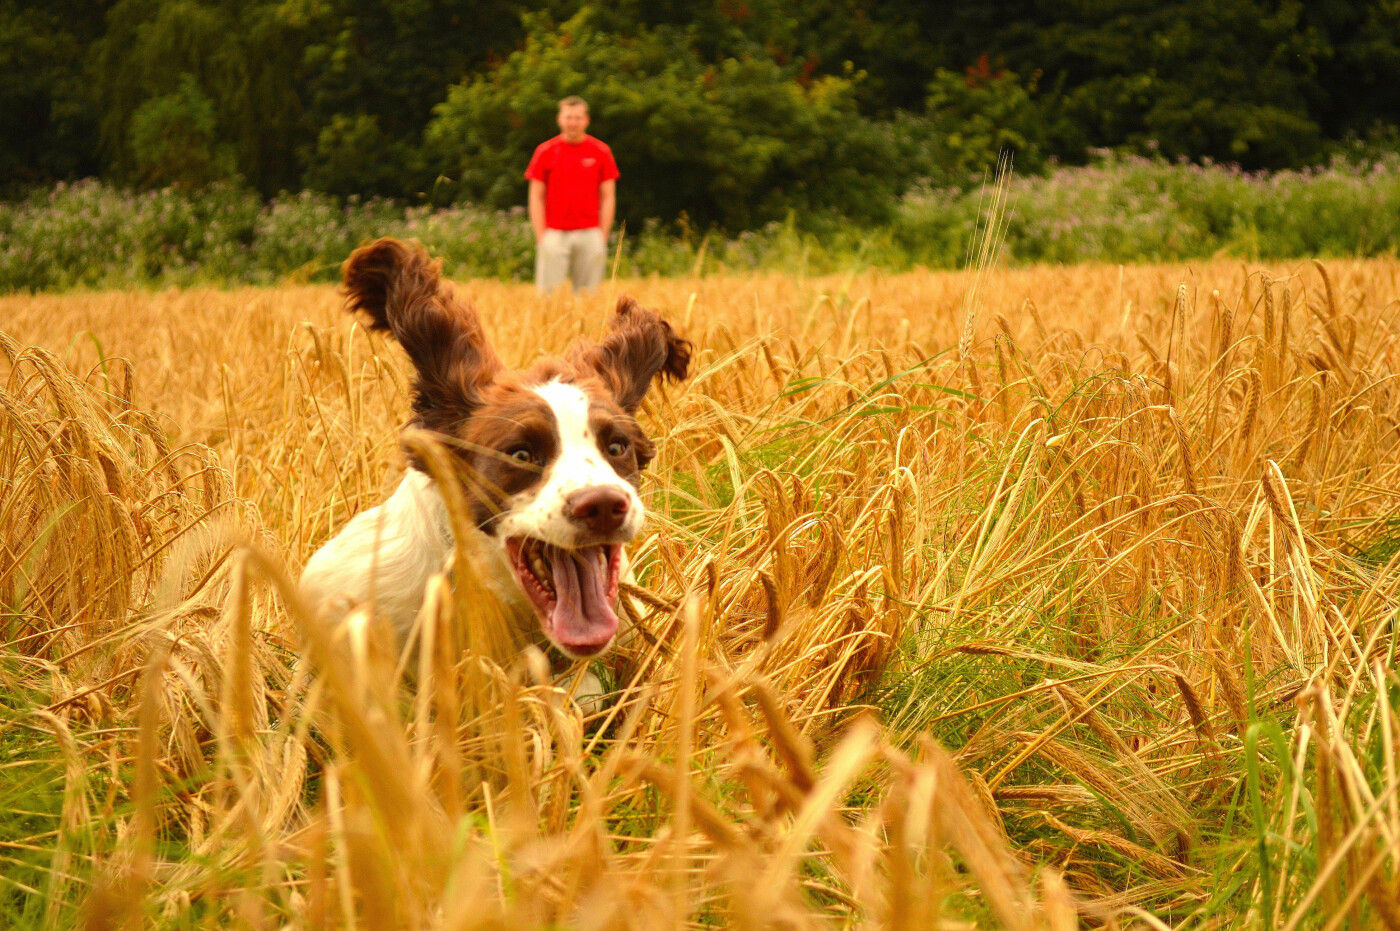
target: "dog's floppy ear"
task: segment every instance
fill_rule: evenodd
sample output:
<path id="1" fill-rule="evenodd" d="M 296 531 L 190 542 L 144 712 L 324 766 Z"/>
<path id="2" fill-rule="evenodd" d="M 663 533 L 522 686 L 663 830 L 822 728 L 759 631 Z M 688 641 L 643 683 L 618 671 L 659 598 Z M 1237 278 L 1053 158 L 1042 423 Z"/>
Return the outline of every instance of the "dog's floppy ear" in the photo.
<path id="1" fill-rule="evenodd" d="M 487 341 L 474 308 L 456 301 L 451 286 L 440 280 L 440 261 L 433 260 L 421 246 L 385 237 L 355 250 L 341 267 L 347 311 L 361 311 L 370 318 L 369 329 L 391 333 L 405 349 L 416 369 L 413 408 L 420 422 L 431 430 L 466 416 L 480 403 L 481 390 L 504 368 Z"/>
<path id="2" fill-rule="evenodd" d="M 577 361 L 596 372 L 612 391 L 620 406 L 630 413 L 636 411 L 647 392 L 654 377 L 659 374 L 672 380 L 681 380 L 687 376 L 692 350 L 691 343 L 676 334 L 669 324 L 654 311 L 641 306 L 633 299 L 624 295 L 619 300 L 615 314 L 609 324 L 610 333 L 598 344 L 585 348 L 577 354 Z"/>

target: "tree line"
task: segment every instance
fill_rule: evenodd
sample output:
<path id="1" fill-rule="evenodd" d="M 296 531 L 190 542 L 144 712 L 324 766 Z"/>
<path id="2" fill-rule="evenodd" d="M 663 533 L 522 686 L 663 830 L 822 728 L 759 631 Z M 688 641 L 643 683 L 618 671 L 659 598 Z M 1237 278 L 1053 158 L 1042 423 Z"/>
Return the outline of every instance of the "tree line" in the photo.
<path id="1" fill-rule="evenodd" d="M 500 208 L 523 203 L 522 170 L 534 145 L 552 134 L 556 100 L 574 92 L 589 99 L 596 133 L 612 145 L 624 177 L 619 213 L 634 224 L 650 217 L 741 231 L 796 212 L 879 221 L 912 185 L 957 186 L 978 175 L 1008 148 L 1024 174 L 1054 162 L 1077 164 L 1098 148 L 1238 164 L 1247 170 L 1295 168 L 1322 163 L 1339 151 L 1395 146 L 1400 118 L 1400 10 L 1393 0 L 996 0 L 980 3 L 867 0 L 620 0 L 603 6 L 564 0 L 0 0 L 0 195 L 92 175 L 134 187 L 245 185 L 264 194 L 305 189 L 343 197 L 390 197 L 428 206 L 465 202 Z"/>

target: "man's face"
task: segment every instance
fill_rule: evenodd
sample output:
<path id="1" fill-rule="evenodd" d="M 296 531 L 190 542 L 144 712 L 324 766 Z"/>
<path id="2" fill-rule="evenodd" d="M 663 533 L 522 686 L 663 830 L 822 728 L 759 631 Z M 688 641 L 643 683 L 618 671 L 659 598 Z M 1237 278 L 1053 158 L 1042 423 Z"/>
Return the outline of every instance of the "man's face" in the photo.
<path id="1" fill-rule="evenodd" d="M 589 115 L 585 106 L 575 105 L 560 106 L 557 120 L 562 134 L 565 140 L 572 143 L 580 142 L 584 137 L 589 123 Z"/>

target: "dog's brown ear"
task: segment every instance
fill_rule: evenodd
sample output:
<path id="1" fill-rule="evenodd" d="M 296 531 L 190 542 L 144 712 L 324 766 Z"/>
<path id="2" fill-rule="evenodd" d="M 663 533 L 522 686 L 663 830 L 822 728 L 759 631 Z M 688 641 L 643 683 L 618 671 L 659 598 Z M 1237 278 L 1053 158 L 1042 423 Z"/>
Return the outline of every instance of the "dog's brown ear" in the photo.
<path id="1" fill-rule="evenodd" d="M 671 380 L 681 380 L 687 376 L 693 347 L 689 341 L 676 334 L 668 323 L 654 311 L 641 306 L 633 299 L 624 295 L 619 300 L 615 314 L 609 324 L 610 333 L 601 342 L 577 352 L 577 361 L 596 372 L 612 391 L 620 406 L 630 413 L 636 410 L 647 393 L 653 378 L 659 374 Z"/>
<path id="2" fill-rule="evenodd" d="M 355 250 L 341 267 L 347 311 L 361 311 L 370 318 L 369 329 L 391 333 L 405 349 L 417 371 L 414 387 L 414 410 L 423 425 L 433 430 L 466 416 L 480 403 L 481 390 L 503 370 L 502 364 L 487 341 L 475 309 L 456 300 L 451 287 L 440 279 L 441 261 L 431 259 L 421 246 L 385 237 Z"/>

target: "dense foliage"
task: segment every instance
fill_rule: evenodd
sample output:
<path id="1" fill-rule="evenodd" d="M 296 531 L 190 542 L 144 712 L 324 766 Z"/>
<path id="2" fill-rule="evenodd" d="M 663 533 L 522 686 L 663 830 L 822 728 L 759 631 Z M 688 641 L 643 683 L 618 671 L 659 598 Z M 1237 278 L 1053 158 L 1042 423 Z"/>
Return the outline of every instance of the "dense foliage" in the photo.
<path id="1" fill-rule="evenodd" d="M 598 29 L 586 12 L 566 22 L 559 30 L 533 29 L 523 49 L 493 72 L 453 87 L 428 128 L 429 152 L 449 176 L 460 178 L 464 196 L 502 208 L 520 201 L 522 162 L 537 142 L 550 136 L 560 96 L 587 93 L 596 122 L 610 127 L 607 135 L 627 184 L 620 214 L 633 220 L 687 214 L 694 220 L 740 230 L 783 216 L 786 211 L 834 210 L 864 220 L 885 218 L 897 187 L 887 168 L 894 155 L 890 141 L 857 113 L 850 80 L 827 76 L 802 84 L 790 80 L 782 67 L 766 58 L 726 59 L 717 66 L 708 64 L 680 34 L 661 29 L 623 41 Z"/>
<path id="2" fill-rule="evenodd" d="M 521 207 L 493 210 L 464 205 L 434 209 L 383 199 L 341 201 L 329 195 L 306 192 L 265 202 L 248 189 L 218 184 L 196 193 L 170 187 L 140 193 L 86 180 L 0 207 L 0 292 L 129 286 L 264 283 L 280 280 L 336 280 L 341 259 L 357 244 L 380 234 L 420 239 L 444 260 L 452 277 L 527 280 L 532 273 L 534 245 Z M 1230 167 L 1108 157 L 1090 166 L 1058 169 L 1043 177 L 1021 177 L 1010 184 L 1003 253 L 1012 263 L 1173 261 L 1227 254 L 1256 259 L 1393 254 L 1400 239 L 1400 159 L 1295 172 L 1249 173 Z M 980 190 L 924 188 L 904 197 L 887 222 L 857 225 L 831 214 L 771 221 L 753 230 L 729 236 L 650 221 L 628 229 L 615 245 L 615 266 L 623 276 L 773 269 L 799 275 L 843 271 L 871 263 L 893 271 L 918 266 L 957 268 L 968 260 L 968 246 L 987 223 L 987 203 Z"/>
<path id="3" fill-rule="evenodd" d="M 1400 22 L 1392 0 L 1197 0 L 1046 3 L 1038 0 L 936 6 L 903 0 L 829 0 L 797 5 L 770 0 L 623 1 L 603 7 L 572 0 L 54 0 L 0 0 L 0 188 L 14 197 L 34 186 L 96 175 L 116 184 L 158 187 L 224 181 L 249 185 L 266 198 L 288 190 L 397 198 L 434 206 L 466 200 L 501 209 L 524 201 L 521 172 L 533 146 L 553 132 L 553 104 L 563 93 L 582 92 L 593 102 L 594 130 L 613 145 L 624 173 L 622 215 L 738 230 L 759 227 L 790 212 L 838 213 L 863 221 L 887 217 L 901 192 L 920 183 L 961 186 L 1010 148 L 1023 174 L 1053 160 L 1079 164 L 1091 148 L 1240 163 L 1245 169 L 1296 169 L 1323 163 L 1347 140 L 1393 139 L 1400 120 Z"/>

